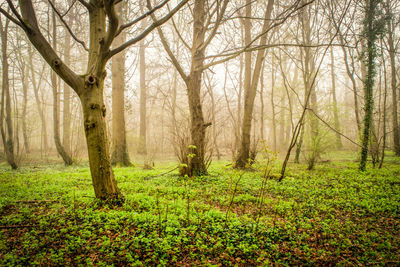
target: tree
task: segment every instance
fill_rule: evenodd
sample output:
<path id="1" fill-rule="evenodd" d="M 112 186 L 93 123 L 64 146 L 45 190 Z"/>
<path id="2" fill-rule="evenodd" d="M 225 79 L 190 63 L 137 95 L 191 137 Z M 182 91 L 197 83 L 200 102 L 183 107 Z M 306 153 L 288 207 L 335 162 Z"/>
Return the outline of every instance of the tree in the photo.
<path id="1" fill-rule="evenodd" d="M 56 148 L 58 153 L 62 158 L 66 166 L 67 165 L 72 165 L 73 163 L 72 157 L 69 154 L 65 149 L 61 141 L 60 132 L 60 96 L 59 98 L 57 75 L 53 70 L 51 76 L 51 81 L 53 96 L 53 121 L 54 139 Z M 54 11 L 52 13 L 52 31 L 53 49 L 57 50 L 57 30 L 56 15 Z"/>
<path id="2" fill-rule="evenodd" d="M 250 134 L 252 125 L 252 121 L 254 105 L 254 101 L 260 77 L 262 64 L 264 60 L 265 49 L 258 50 L 253 73 L 251 67 L 251 53 L 246 51 L 245 60 L 244 97 L 244 112 L 242 124 L 241 144 L 236 162 L 235 167 L 240 168 L 245 168 L 248 162 L 255 159 L 250 159 Z M 245 33 L 245 45 L 249 45 L 252 41 L 250 30 L 251 30 L 250 18 L 251 16 L 251 1 L 247 1 L 246 4 Z M 266 32 L 270 25 L 270 19 L 274 3 L 274 0 L 269 0 L 267 6 L 264 17 L 264 21 L 262 29 L 262 33 Z M 260 39 L 259 46 L 265 46 L 267 41 L 267 34 L 263 34 Z"/>
<path id="3" fill-rule="evenodd" d="M 139 45 L 139 49 L 140 79 L 140 121 L 139 142 L 138 153 L 145 155 L 147 154 L 147 144 L 146 139 L 147 125 L 146 120 L 147 112 L 146 108 L 147 100 L 146 77 L 146 65 L 145 54 L 146 46 L 144 42 L 145 41 L 141 41 Z"/>
<path id="4" fill-rule="evenodd" d="M 395 20 L 393 16 L 390 11 L 390 1 L 386 0 L 385 9 L 386 15 L 388 16 L 387 23 L 386 28 L 387 26 L 387 46 L 388 46 L 391 71 L 391 78 L 392 100 L 392 129 L 394 150 L 396 155 L 400 157 L 400 133 L 398 119 L 398 106 L 397 91 L 396 66 L 396 62 L 395 58 L 396 54 L 396 46 L 394 38 L 395 28 L 394 24 Z"/>
<path id="5" fill-rule="evenodd" d="M 363 23 L 363 34 L 366 41 L 366 50 L 364 55 L 364 63 L 367 69 L 364 84 L 364 110 L 365 112 L 363 122 L 362 142 L 361 155 L 359 167 L 360 171 L 365 171 L 368 153 L 368 149 L 372 118 L 374 105 L 373 90 L 375 80 L 376 72 L 375 60 L 377 55 L 376 52 L 376 42 L 380 33 L 382 32 L 383 28 L 382 20 L 379 16 L 379 12 L 378 10 L 381 0 L 365 0 L 365 17 Z"/>
<path id="6" fill-rule="evenodd" d="M 144 38 L 154 29 L 164 23 L 184 5 L 189 0 L 183 0 L 164 17 L 156 21 L 139 34 L 118 47 L 111 49 L 112 42 L 120 33 L 163 6 L 163 4 L 132 21 L 121 25 L 119 21 L 119 16 L 116 11 L 116 5 L 121 1 L 107 0 L 92 0 L 88 2 L 82 0 L 78 2 L 86 8 L 89 14 L 89 41 L 87 70 L 85 74 L 79 75 L 63 62 L 55 50 L 42 34 L 35 11 L 34 5 L 31 0 L 19 0 L 19 12 L 11 0 L 7 2 L 11 10 L 12 14 L 1 8 L 0 12 L 24 30 L 29 40 L 55 72 L 76 92 L 81 102 L 84 120 L 84 126 L 88 150 L 90 168 L 94 190 L 97 198 L 119 202 L 123 200 L 122 194 L 117 186 L 111 165 L 105 119 L 106 111 L 103 97 L 104 81 L 106 75 L 105 68 L 108 61 L 114 56 L 128 47 L 137 43 Z M 61 19 L 61 14 L 50 0 L 49 3 Z M 77 41 L 86 48 L 83 41 Z M 70 30 L 66 23 L 62 23 Z"/>
<path id="7" fill-rule="evenodd" d="M 224 15 L 229 0 L 225 0 L 220 4 L 214 4 L 214 9 L 206 13 L 206 3 L 202 0 L 195 0 L 192 14 L 193 18 L 193 34 L 192 45 L 190 46 L 181 38 L 187 48 L 191 51 L 190 60 L 190 72 L 187 74 L 172 51 L 168 42 L 161 28 L 157 28 L 163 46 L 178 72 L 185 83 L 187 89 L 189 106 L 191 121 L 190 119 L 191 147 L 190 155 L 194 155 L 189 162 L 186 172 L 189 176 L 196 175 L 202 175 L 207 174 L 207 169 L 205 161 L 205 134 L 206 128 L 211 124 L 205 122 L 201 102 L 201 87 L 203 71 L 206 69 L 204 65 L 205 59 L 205 52 L 207 47 L 215 36 Z M 212 18 L 213 14 L 216 14 L 215 22 Z M 153 16 L 153 22 L 157 19 Z M 151 6 L 149 0 L 147 5 Z"/>
<path id="8" fill-rule="evenodd" d="M 131 164 L 128 152 L 126 139 L 125 118 L 125 74 L 126 72 L 125 63 L 126 51 L 122 51 L 112 58 L 112 152 L 111 160 L 113 165 L 131 166 Z M 115 39 L 113 43 L 114 47 L 118 47 L 126 42 L 126 32 L 121 32 Z M 122 17 L 126 17 L 126 11 L 127 7 L 125 3 L 123 3 L 117 6 L 117 11 Z"/>
<path id="9" fill-rule="evenodd" d="M 0 26 L 1 44 L 2 66 L 2 91 L 1 100 L 0 123 L 0 129 L 7 161 L 10 166 L 14 169 L 18 168 L 16 161 L 15 162 L 14 144 L 13 137 L 14 139 L 13 130 L 12 116 L 11 105 L 11 100 L 9 80 L 9 76 L 8 49 L 8 36 L 9 20 L 6 20 L 4 26 L 3 25 L 2 19 L 0 16 Z M 5 118 L 6 125 L 4 127 L 3 122 Z"/>

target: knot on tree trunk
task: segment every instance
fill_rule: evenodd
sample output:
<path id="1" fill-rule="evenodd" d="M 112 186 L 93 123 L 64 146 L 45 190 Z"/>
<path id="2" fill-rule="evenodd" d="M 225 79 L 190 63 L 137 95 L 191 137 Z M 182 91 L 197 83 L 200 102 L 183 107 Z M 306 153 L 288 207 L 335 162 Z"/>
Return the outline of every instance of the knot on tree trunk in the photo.
<path id="1" fill-rule="evenodd" d="M 92 103 L 91 105 L 90 103 L 90 109 L 94 109 L 92 110 L 96 109 L 99 109 L 100 107 L 100 105 L 96 103 Z"/>
<path id="2" fill-rule="evenodd" d="M 52 61 L 52 66 L 55 68 L 59 68 L 61 65 L 61 60 L 57 58 Z"/>
<path id="3" fill-rule="evenodd" d="M 91 86 L 95 84 L 96 84 L 97 79 L 96 78 L 96 77 L 90 74 L 86 76 L 85 79 L 85 84 L 87 85 L 91 85 Z"/>
<path id="4" fill-rule="evenodd" d="M 84 127 L 85 125 L 85 130 L 89 130 L 93 128 L 95 128 L 96 124 L 96 123 L 88 119 L 89 120 L 85 120 Z"/>

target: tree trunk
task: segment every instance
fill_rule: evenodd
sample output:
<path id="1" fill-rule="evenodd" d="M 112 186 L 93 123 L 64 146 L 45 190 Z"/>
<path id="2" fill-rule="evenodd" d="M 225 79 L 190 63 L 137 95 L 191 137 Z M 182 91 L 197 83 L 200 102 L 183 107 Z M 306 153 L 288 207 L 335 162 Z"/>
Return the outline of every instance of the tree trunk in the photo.
<path id="1" fill-rule="evenodd" d="M 264 98 L 263 94 L 264 90 L 264 73 L 263 68 L 264 70 L 264 63 L 263 66 L 261 73 L 260 90 L 260 104 L 261 108 L 260 113 L 260 137 L 262 141 L 265 141 L 264 134 L 265 129 L 264 124 Z"/>
<path id="2" fill-rule="evenodd" d="M 28 93 L 28 72 L 29 70 L 26 64 L 24 64 L 21 69 L 22 73 L 22 81 L 23 93 L 23 97 L 22 118 L 22 129 L 23 133 L 24 145 L 25 152 L 29 154 L 30 153 L 30 149 L 28 133 L 26 118 L 27 118 L 27 113 Z"/>
<path id="3" fill-rule="evenodd" d="M 2 59 L 2 96 L 0 122 L 0 129 L 7 161 L 10 166 L 14 169 L 17 169 L 18 167 L 15 160 L 13 136 L 13 132 L 11 104 L 11 100 L 9 84 L 9 68 L 7 50 L 8 34 L 8 30 L 9 20 L 6 20 L 5 24 L 3 29 L 3 25 L 0 20 Z M 4 128 L 3 123 L 4 117 L 6 124 Z M 3 114 L 5 109 L 5 115 Z"/>
<path id="4" fill-rule="evenodd" d="M 259 49 L 257 55 L 253 73 L 251 76 L 251 61 L 249 69 L 248 62 L 245 62 L 245 85 L 244 111 L 242 127 L 241 145 L 235 165 L 236 168 L 243 168 L 247 167 L 249 162 L 251 164 L 254 159 L 250 159 L 250 136 L 252 124 L 254 101 L 262 67 L 262 62 L 264 61 L 265 49 Z M 251 13 L 251 1 L 247 0 L 246 8 L 245 29 L 245 43 L 247 44 L 251 42 L 251 26 L 250 21 Z M 268 3 L 264 18 L 264 22 L 262 32 L 265 32 L 269 25 L 274 2 L 274 0 L 269 0 Z M 260 39 L 259 45 L 262 46 L 266 44 L 267 40 L 267 36 L 265 33 Z M 251 78 L 249 87 L 249 77 Z"/>
<path id="5" fill-rule="evenodd" d="M 333 106 L 334 124 L 334 129 L 340 132 L 341 131 L 340 126 L 338 110 L 337 104 L 336 91 L 335 75 L 334 70 L 334 57 L 333 48 L 332 46 L 330 50 L 331 54 L 331 70 L 332 96 Z M 341 150 L 342 146 L 341 135 L 338 133 L 336 133 L 336 148 Z"/>
<path id="6" fill-rule="evenodd" d="M 124 50 L 112 58 L 112 154 L 111 161 L 113 165 L 131 166 L 131 164 L 128 152 L 126 140 L 125 117 L 125 101 L 124 103 L 125 95 L 125 60 L 126 52 Z M 114 39 L 113 45 L 117 47 L 124 43 L 126 38 L 125 33 L 122 33 Z M 118 12 L 123 12 L 122 3 L 117 6 Z"/>
<path id="7" fill-rule="evenodd" d="M 147 128 L 146 121 L 146 104 L 147 100 L 146 79 L 146 72 L 145 49 L 145 45 L 143 40 L 140 44 L 139 50 L 140 72 L 140 129 L 139 142 L 138 153 L 144 155 L 148 154 L 147 153 L 147 149 L 146 132 Z"/>
<path id="8" fill-rule="evenodd" d="M 71 108 L 70 110 L 71 102 L 71 89 L 68 84 L 64 82 L 63 103 L 63 146 L 66 152 L 71 156 Z M 64 60 L 67 65 L 71 64 L 70 63 L 71 38 L 69 33 L 65 32 L 64 53 Z M 69 25 L 73 24 L 72 23 L 72 17 L 69 17 Z"/>
<path id="9" fill-rule="evenodd" d="M 376 54 L 375 49 L 375 42 L 377 38 L 377 33 L 375 27 L 376 6 L 377 2 L 376 0 L 367 0 L 366 11 L 364 23 L 364 30 L 366 34 L 367 40 L 367 57 L 365 60 L 367 70 L 366 77 L 364 81 L 364 97 L 365 101 L 364 106 L 365 113 L 363 122 L 364 126 L 363 130 L 361 156 L 359 168 L 361 171 L 365 171 L 366 167 L 366 163 L 368 154 L 368 150 L 369 138 L 370 134 L 374 104 L 373 95 L 373 90 L 375 74 L 375 60 Z"/>
<path id="10" fill-rule="evenodd" d="M 47 120 L 46 120 L 44 112 L 41 101 L 40 102 L 39 90 L 41 82 L 41 78 L 40 76 L 39 83 L 38 85 L 36 79 L 35 75 L 33 59 L 33 52 L 29 46 L 29 62 L 30 66 L 31 80 L 33 87 L 34 94 L 36 102 L 36 104 L 40 119 L 41 123 L 41 141 L 43 145 L 41 147 L 43 152 L 44 149 L 45 153 L 47 153 L 48 148 L 47 127 Z M 43 73 L 44 69 L 43 67 L 41 74 Z"/>
<path id="11" fill-rule="evenodd" d="M 56 148 L 58 153 L 62 158 L 66 166 L 67 165 L 72 165 L 73 161 L 70 155 L 66 151 L 63 146 L 61 142 L 60 134 L 59 130 L 60 126 L 59 119 L 60 114 L 59 109 L 59 96 L 57 78 L 56 72 L 52 71 L 51 77 L 51 81 L 53 92 L 53 113 L 54 139 Z M 53 30 L 53 46 L 55 50 L 57 45 L 56 28 L 56 23 L 55 12 L 52 12 Z"/>
<path id="12" fill-rule="evenodd" d="M 86 89 L 80 97 L 84 116 L 84 126 L 88 150 L 90 169 L 92 177 L 92 181 L 96 197 L 103 200 L 116 199 L 118 200 L 121 196 L 114 177 L 110 160 L 108 146 L 106 124 L 105 119 L 106 111 L 103 99 L 103 88 L 104 80 L 100 80 L 98 86 L 94 85 Z"/>
<path id="13" fill-rule="evenodd" d="M 274 99 L 275 91 L 275 74 L 274 57 L 272 57 L 271 72 L 271 101 L 272 117 L 272 121 L 273 141 L 273 151 L 276 152 L 277 152 L 277 135 L 276 116 Z"/>
<path id="14" fill-rule="evenodd" d="M 398 119 L 398 105 L 397 92 L 396 83 L 397 85 L 396 76 L 396 66 L 395 59 L 396 53 L 395 46 L 393 38 L 393 34 L 394 28 L 392 25 L 392 21 L 389 20 L 387 24 L 388 32 L 388 40 L 387 40 L 389 47 L 389 54 L 391 70 L 391 78 L 392 100 L 392 119 L 393 139 L 394 151 L 396 156 L 400 156 L 400 135 Z M 387 5 L 389 4 L 387 0 Z"/>

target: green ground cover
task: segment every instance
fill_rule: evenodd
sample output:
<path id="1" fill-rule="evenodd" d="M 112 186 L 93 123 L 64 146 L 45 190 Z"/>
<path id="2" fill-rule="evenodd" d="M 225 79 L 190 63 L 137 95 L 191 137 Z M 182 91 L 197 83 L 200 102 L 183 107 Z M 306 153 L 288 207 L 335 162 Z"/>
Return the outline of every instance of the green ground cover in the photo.
<path id="1" fill-rule="evenodd" d="M 134 168 L 115 168 L 116 179 L 126 198 L 124 205 L 119 207 L 105 206 L 95 200 L 88 168 L 84 166 L 65 167 L 60 165 L 26 167 L 14 172 L 4 165 L 0 165 L 0 265 L 25 265 L 30 264 L 53 265 L 150 265 L 289 265 L 297 264 L 308 265 L 400 265 L 400 160 L 388 154 L 383 169 L 372 169 L 360 174 L 354 154 L 344 153 L 328 155 L 331 160 L 317 166 L 315 171 L 306 171 L 306 165 L 289 164 L 287 176 L 282 182 L 263 178 L 263 162 L 259 163 L 252 172 L 235 171 L 223 161 L 211 164 L 209 176 L 189 178 L 180 177 L 177 170 L 165 175 L 157 175 L 173 169 L 175 162 L 157 164 L 155 170 L 142 170 L 139 165 Z"/>

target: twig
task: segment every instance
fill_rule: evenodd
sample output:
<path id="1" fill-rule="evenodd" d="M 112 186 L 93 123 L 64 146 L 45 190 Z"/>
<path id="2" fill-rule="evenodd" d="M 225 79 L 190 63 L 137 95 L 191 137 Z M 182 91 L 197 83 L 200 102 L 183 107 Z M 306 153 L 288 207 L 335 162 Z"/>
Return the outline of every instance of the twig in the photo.
<path id="1" fill-rule="evenodd" d="M 159 174 L 150 176 L 146 176 L 145 179 L 149 179 L 158 177 L 163 176 L 169 173 L 170 173 L 175 170 L 179 168 L 179 166 L 176 167 L 166 172 Z"/>

